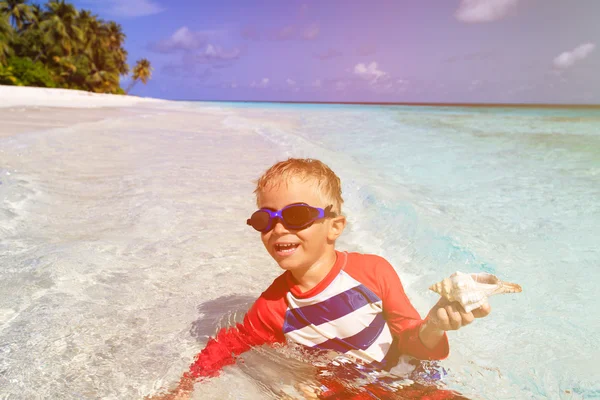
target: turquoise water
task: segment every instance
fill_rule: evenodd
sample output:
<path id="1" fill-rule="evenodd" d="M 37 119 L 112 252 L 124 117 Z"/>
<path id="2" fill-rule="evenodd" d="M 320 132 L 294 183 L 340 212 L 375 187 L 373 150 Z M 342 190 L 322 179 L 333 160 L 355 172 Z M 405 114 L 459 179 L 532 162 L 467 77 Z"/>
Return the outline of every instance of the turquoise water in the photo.
<path id="1" fill-rule="evenodd" d="M 290 156 L 319 158 L 332 167 L 342 180 L 348 226 L 338 244 L 338 249 L 376 253 L 386 257 L 397 270 L 411 300 L 423 317 L 438 298 L 426 288 L 454 272 L 489 272 L 523 287 L 523 292 L 491 298 L 492 314 L 450 335 L 451 356 L 441 364 L 449 371 L 442 384 L 475 399 L 588 399 L 600 397 L 598 290 L 600 279 L 600 109 L 560 109 L 208 103 L 179 103 L 70 127 L 34 131 L 0 140 L 0 398 L 139 398 L 173 384 L 216 328 L 240 316 L 248 305 L 280 272 L 244 220 L 254 209 L 253 182 L 272 163 Z M 294 353 L 276 354 L 257 351 L 246 354 L 245 363 L 227 369 L 221 377 L 196 387 L 194 398 L 277 398 L 282 382 L 291 385 L 302 377 Z"/>
<path id="2" fill-rule="evenodd" d="M 274 110 L 294 110 L 301 122 L 295 131 L 264 130 L 264 134 L 290 155 L 322 158 L 341 176 L 351 229 L 346 247 L 385 254 L 408 284 L 408 293 L 423 314 L 436 299 L 426 292 L 427 285 L 455 271 L 490 272 L 524 287 L 523 293 L 492 299 L 493 314 L 450 336 L 453 350 L 461 354 L 448 362 L 454 372 L 449 380 L 464 392 L 480 393 L 492 398 L 563 397 L 576 394 L 588 399 L 599 395 L 600 368 L 596 365 L 600 347 L 595 337 L 600 325 L 596 303 L 600 274 L 600 110 L 557 109 L 322 106 L 283 105 Z"/>

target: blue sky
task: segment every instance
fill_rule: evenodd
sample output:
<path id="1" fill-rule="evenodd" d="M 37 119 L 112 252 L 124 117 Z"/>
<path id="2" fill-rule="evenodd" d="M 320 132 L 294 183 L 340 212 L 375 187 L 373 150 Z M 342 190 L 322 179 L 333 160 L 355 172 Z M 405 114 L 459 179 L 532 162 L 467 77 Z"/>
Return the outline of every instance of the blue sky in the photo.
<path id="1" fill-rule="evenodd" d="M 115 20 L 123 26 L 130 65 L 143 56 L 154 66 L 153 79 L 145 86 L 138 83 L 132 94 L 172 99 L 203 100 L 255 100 L 405 102 L 600 103 L 600 0 L 370 0 L 265 0 L 261 1 L 241 0 L 197 1 L 183 0 L 75 0 L 78 9 L 89 9 L 104 19 Z"/>

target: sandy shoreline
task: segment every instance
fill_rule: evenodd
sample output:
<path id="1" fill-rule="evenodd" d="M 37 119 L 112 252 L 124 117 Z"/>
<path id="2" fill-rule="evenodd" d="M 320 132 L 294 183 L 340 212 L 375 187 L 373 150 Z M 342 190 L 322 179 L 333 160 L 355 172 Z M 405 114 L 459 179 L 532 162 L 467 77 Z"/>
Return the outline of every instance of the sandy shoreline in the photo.
<path id="1" fill-rule="evenodd" d="M 77 90 L 30 87 L 4 86 L 0 84 L 0 108 L 22 106 L 40 106 L 59 107 L 80 108 L 103 107 L 112 107 L 157 104 L 163 103 L 168 101 L 163 100 L 124 95 L 100 94 Z"/>
<path id="2" fill-rule="evenodd" d="M 4 86 L 0 85 L 0 138 L 22 133 L 67 127 L 82 123 L 94 122 L 102 120 L 129 116 L 139 114 L 142 110 L 170 103 L 163 100 L 118 95 L 100 94 L 74 90 L 27 87 Z"/>
<path id="3" fill-rule="evenodd" d="M 228 125 L 230 129 L 279 129 L 283 128 L 293 130 L 298 122 L 293 114 L 280 110 L 271 110 L 247 108 L 235 111 L 227 107 L 203 106 L 164 100 L 130 96 L 106 95 L 70 90 L 4 86 L 0 86 L 0 139 L 14 135 L 31 132 L 36 132 L 68 127 L 79 124 L 134 117 L 166 115 L 155 120 L 155 126 L 169 125 L 169 119 L 174 117 L 178 120 L 186 119 L 185 126 L 206 128 L 221 124 L 225 117 L 229 116 Z"/>
<path id="4" fill-rule="evenodd" d="M 23 133 L 40 131 L 71 126 L 81 123 L 94 122 L 106 119 L 120 117 L 133 113 L 125 108 L 111 107 L 83 109 L 74 109 L 58 107 L 47 107 L 29 106 L 27 107 L 22 107 L 0 108 L 0 138 L 7 137 Z"/>

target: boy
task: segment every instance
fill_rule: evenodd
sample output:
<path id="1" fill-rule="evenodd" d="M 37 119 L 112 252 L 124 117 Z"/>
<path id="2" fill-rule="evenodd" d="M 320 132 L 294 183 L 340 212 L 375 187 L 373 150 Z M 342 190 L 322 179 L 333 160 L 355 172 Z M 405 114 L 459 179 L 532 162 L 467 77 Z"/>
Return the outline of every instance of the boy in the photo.
<path id="1" fill-rule="evenodd" d="M 341 252 L 335 249 L 335 242 L 345 229 L 346 219 L 341 213 L 342 198 L 340 179 L 326 165 L 316 159 L 290 159 L 274 164 L 258 181 L 256 191 L 258 209 L 246 223 L 259 232 L 266 250 L 284 271 L 258 299 L 246 314 L 243 323 L 229 329 L 222 329 L 199 354 L 176 388 L 165 398 L 187 398 L 196 378 L 216 376 L 222 366 L 235 363 L 235 357 L 254 346 L 270 343 L 283 343 L 290 340 L 315 349 L 337 351 L 375 368 L 388 370 L 396 365 L 400 355 L 405 354 L 424 360 L 444 359 L 448 356 L 449 346 L 445 330 L 455 330 L 489 314 L 491 308 L 487 304 L 467 314 L 458 303 L 449 303 L 442 298 L 430 311 L 423 321 L 406 296 L 399 278 L 392 266 L 383 258 L 375 255 Z"/>

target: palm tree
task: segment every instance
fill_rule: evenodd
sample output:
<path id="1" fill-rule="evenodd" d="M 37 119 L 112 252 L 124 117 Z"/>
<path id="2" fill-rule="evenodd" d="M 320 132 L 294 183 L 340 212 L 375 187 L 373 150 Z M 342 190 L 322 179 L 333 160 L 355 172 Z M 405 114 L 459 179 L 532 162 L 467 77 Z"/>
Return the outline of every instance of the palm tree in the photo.
<path id="1" fill-rule="evenodd" d="M 39 28 L 39 24 L 44 17 L 44 12 L 41 6 L 37 3 L 33 3 L 29 5 L 30 11 L 30 16 L 23 26 L 23 32 L 33 28 Z"/>
<path id="2" fill-rule="evenodd" d="M 3 12 L 0 12 L 0 65 L 6 62 L 7 58 L 11 55 L 12 51 L 11 43 L 12 35 L 13 31 L 9 21 L 9 15 Z"/>
<path id="3" fill-rule="evenodd" d="M 85 84 L 89 90 L 96 92 L 109 93 L 117 93 L 120 88 L 119 82 L 120 76 L 129 72 L 129 68 L 126 62 L 126 58 L 127 52 L 121 47 L 125 37 L 119 24 L 113 23 L 107 23 L 94 17 L 88 22 L 87 27 L 83 33 L 82 41 L 76 63 L 86 68 Z M 82 52 L 86 56 L 86 60 L 80 60 L 79 58 Z"/>
<path id="4" fill-rule="evenodd" d="M 36 22 L 38 22 L 42 19 L 44 12 L 41 5 L 37 3 L 32 3 L 30 7 L 32 11 L 32 13 L 35 18 Z"/>
<path id="5" fill-rule="evenodd" d="M 128 94 L 140 79 L 145 85 L 151 77 L 152 73 L 152 68 L 149 61 L 144 58 L 137 61 L 136 65 L 133 69 L 133 77 L 132 75 L 133 80 L 125 92 Z"/>
<path id="6" fill-rule="evenodd" d="M 46 41 L 51 47 L 49 50 L 55 54 L 70 56 L 75 48 L 82 40 L 81 29 L 75 24 L 79 13 L 73 5 L 65 3 L 65 0 L 51 0 L 46 5 L 48 10 L 47 17 L 40 25 L 41 30 L 44 32 Z"/>
<path id="7" fill-rule="evenodd" d="M 127 52 L 123 47 L 126 37 L 127 36 L 123 33 L 121 25 L 111 21 L 106 26 L 106 31 L 109 49 L 113 54 L 115 59 L 116 67 L 120 74 L 127 74 L 129 71 L 129 67 L 126 62 L 127 56 Z"/>
<path id="8" fill-rule="evenodd" d="M 87 83 L 91 91 L 104 93 L 109 92 L 109 93 L 116 92 L 119 86 L 119 73 L 116 67 L 114 58 L 111 52 L 107 51 L 105 47 L 95 47 L 90 56 L 90 72 L 87 78 Z"/>
<path id="9" fill-rule="evenodd" d="M 94 23 L 97 23 L 97 16 L 93 15 L 91 11 L 85 10 L 81 10 L 76 20 L 76 23 L 81 33 L 81 38 L 80 47 L 78 52 L 80 56 L 89 53 L 91 44 L 93 43 L 94 33 L 91 29 L 94 28 Z"/>
<path id="10" fill-rule="evenodd" d="M 13 51 L 20 57 L 30 57 L 35 63 L 42 58 L 43 61 L 46 48 L 42 31 L 40 29 L 40 24 L 43 20 L 44 16 L 44 12 L 39 4 L 34 3 L 29 6 L 30 8 L 31 15 L 28 20 L 24 23 L 22 28 L 16 36 L 13 45 Z"/>
<path id="11" fill-rule="evenodd" d="M 34 18 L 30 7 L 26 4 L 27 0 L 2 0 L 0 3 L 0 14 L 8 13 L 11 23 L 20 31 L 23 27 L 23 25 Z"/>
<path id="12" fill-rule="evenodd" d="M 119 47 L 124 43 L 126 36 L 123 32 L 121 25 L 113 21 L 111 21 L 106 24 L 109 43 L 111 49 L 115 49 Z"/>
<path id="13" fill-rule="evenodd" d="M 8 62 L 10 57 L 16 56 L 15 61 L 20 66 L 32 61 L 41 74 L 48 76 L 51 82 L 60 87 L 81 89 L 106 93 L 124 93 L 119 84 L 121 77 L 129 73 L 127 61 L 128 54 L 124 47 L 126 37 L 121 26 L 117 23 L 100 19 L 89 11 L 85 10 L 80 11 L 66 0 L 45 0 L 43 8 L 30 0 L 0 0 L 0 66 Z M 143 59 L 138 61 L 133 77 L 130 89 L 140 80 L 145 83 L 150 79 L 152 72 L 149 60 Z M 0 68 L 4 80 L 10 73 L 9 68 Z"/>

